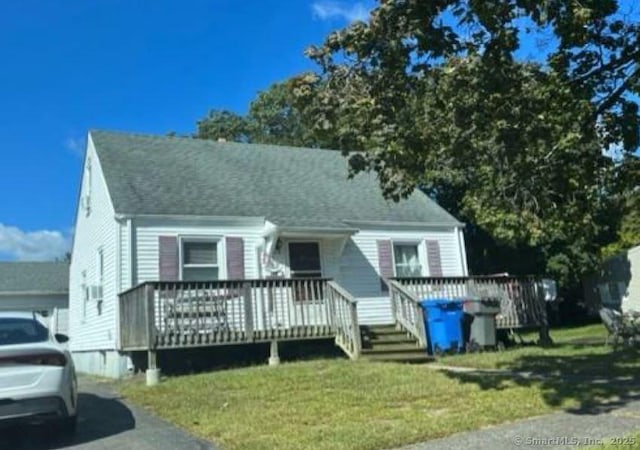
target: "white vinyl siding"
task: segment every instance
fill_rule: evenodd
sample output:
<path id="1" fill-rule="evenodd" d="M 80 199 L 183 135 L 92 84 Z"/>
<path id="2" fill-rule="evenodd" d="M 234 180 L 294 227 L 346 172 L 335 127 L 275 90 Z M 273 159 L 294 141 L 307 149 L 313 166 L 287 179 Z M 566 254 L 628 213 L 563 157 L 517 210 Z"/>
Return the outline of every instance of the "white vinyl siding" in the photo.
<path id="1" fill-rule="evenodd" d="M 172 223 L 159 219 L 140 219 L 135 222 L 134 229 L 134 238 L 137 248 L 134 261 L 136 283 L 159 280 L 159 236 L 172 236 L 188 239 L 214 240 L 218 243 L 217 248 L 219 267 L 219 279 L 227 279 L 226 266 L 225 236 L 231 236 L 242 237 L 244 245 L 245 278 L 259 278 L 259 273 L 257 252 L 256 248 L 262 241 L 263 227 L 237 226 L 197 225 L 192 225 L 187 221 L 176 220 Z"/>
<path id="2" fill-rule="evenodd" d="M 122 292 L 132 287 L 131 255 L 130 248 L 130 241 L 131 223 L 130 219 L 125 221 L 121 221 L 117 226 L 117 233 L 119 233 L 119 248 L 120 252 L 119 256 L 120 274 L 120 281 L 119 291 Z"/>
<path id="3" fill-rule="evenodd" d="M 115 219 L 115 213 L 109 197 L 99 160 L 90 138 L 86 157 L 91 159 L 91 175 L 89 180 L 86 174 L 86 166 L 82 171 L 84 175 L 80 198 L 84 198 L 90 190 L 90 215 L 86 214 L 80 204 L 77 211 L 70 269 L 69 320 L 70 347 L 73 352 L 88 350 L 103 350 L 114 349 L 116 345 L 116 313 L 118 294 L 116 284 L 116 261 L 118 224 Z M 84 297 L 82 273 L 86 272 L 85 285 L 94 285 L 99 277 L 97 251 L 103 248 L 103 273 L 102 304 L 89 300 L 86 305 L 86 317 L 83 318 L 83 301 Z"/>
<path id="4" fill-rule="evenodd" d="M 346 244 L 339 264 L 339 273 L 336 277 L 337 281 L 358 300 L 358 316 L 361 324 L 387 324 L 392 323 L 391 311 L 389 297 L 381 292 L 377 240 L 390 240 L 397 243 L 410 242 L 418 243 L 418 255 L 422 266 L 426 266 L 426 240 L 435 240 L 439 243 L 443 276 L 462 276 L 466 273 L 456 228 L 442 230 L 424 231 L 401 231 L 363 230 L 354 235 Z"/>

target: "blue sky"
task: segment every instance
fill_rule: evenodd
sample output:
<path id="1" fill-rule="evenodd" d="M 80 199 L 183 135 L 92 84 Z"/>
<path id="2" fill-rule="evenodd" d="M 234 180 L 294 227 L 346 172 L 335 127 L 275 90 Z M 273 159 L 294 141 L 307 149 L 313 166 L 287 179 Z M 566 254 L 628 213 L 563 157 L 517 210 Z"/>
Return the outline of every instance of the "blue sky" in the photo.
<path id="1" fill-rule="evenodd" d="M 80 171 L 87 130 L 94 128 L 164 134 L 170 131 L 191 133 L 196 123 L 210 109 L 226 108 L 243 113 L 258 91 L 301 71 L 315 68 L 302 54 L 307 45 L 321 42 L 330 31 L 342 27 L 354 19 L 365 17 L 372 1 L 286 0 L 187 0 L 183 1 L 153 0 L 23 0 L 0 4 L 0 156 L 0 259 L 50 259 L 63 254 L 68 248 L 74 220 Z"/>

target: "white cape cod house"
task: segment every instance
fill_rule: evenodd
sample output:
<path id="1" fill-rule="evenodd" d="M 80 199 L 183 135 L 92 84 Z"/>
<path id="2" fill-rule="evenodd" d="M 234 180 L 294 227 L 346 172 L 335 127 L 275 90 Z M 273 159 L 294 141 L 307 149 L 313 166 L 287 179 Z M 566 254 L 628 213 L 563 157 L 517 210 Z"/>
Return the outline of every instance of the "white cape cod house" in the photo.
<path id="1" fill-rule="evenodd" d="M 467 277 L 463 225 L 419 190 L 398 204 L 384 200 L 374 174 L 361 174 L 348 180 L 346 159 L 337 151 L 92 131 L 88 137 L 75 229 L 70 272 L 70 343 L 78 370 L 117 378 L 132 369 L 130 351 L 150 351 L 150 365 L 154 364 L 156 349 L 331 337 L 352 356 L 357 355 L 360 337 L 354 326 L 397 323 L 399 312 L 393 312 L 389 289 L 383 280 L 396 276 L 415 277 Z"/>

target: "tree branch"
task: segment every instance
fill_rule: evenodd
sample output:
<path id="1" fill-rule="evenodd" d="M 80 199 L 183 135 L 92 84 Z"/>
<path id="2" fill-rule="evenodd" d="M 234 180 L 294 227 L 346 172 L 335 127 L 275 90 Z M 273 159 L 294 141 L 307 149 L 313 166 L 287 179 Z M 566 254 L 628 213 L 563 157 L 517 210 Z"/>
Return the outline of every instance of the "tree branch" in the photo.
<path id="1" fill-rule="evenodd" d="M 595 69 L 572 80 L 571 81 L 572 84 L 577 84 L 582 82 L 592 77 L 600 74 L 607 71 L 617 69 L 622 66 L 626 65 L 631 62 L 633 62 L 636 57 L 640 57 L 640 50 L 631 53 L 625 57 L 620 59 L 612 60 L 605 64 Z"/>
<path id="2" fill-rule="evenodd" d="M 631 81 L 639 75 L 640 75 L 640 67 L 638 67 L 626 80 L 607 97 L 604 101 L 599 104 L 594 113 L 594 116 L 597 117 L 605 111 L 610 108 L 620 99 L 627 89 L 629 89 Z"/>

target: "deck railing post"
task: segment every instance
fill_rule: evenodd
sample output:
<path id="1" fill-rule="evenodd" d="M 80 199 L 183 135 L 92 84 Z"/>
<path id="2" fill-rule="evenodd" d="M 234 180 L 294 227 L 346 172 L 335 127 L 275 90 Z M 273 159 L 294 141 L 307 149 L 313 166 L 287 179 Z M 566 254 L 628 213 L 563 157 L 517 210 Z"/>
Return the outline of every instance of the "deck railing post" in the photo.
<path id="1" fill-rule="evenodd" d="M 358 359 L 360 355 L 361 347 L 362 349 L 361 341 L 361 337 L 360 330 L 358 322 L 357 313 L 357 303 L 350 303 L 350 312 L 351 324 L 352 340 L 354 347 L 352 350 L 352 359 Z"/>
<path id="2" fill-rule="evenodd" d="M 153 386 L 159 384 L 160 371 L 157 365 L 156 342 L 155 306 L 155 286 L 149 283 L 145 285 L 145 307 L 146 312 L 145 316 L 146 322 L 146 337 L 148 353 L 148 366 L 146 374 L 146 382 L 147 386 Z"/>
<path id="3" fill-rule="evenodd" d="M 280 361 L 278 349 L 278 341 L 273 339 L 270 343 L 270 356 L 268 362 L 269 366 L 276 366 L 280 364 Z"/>
<path id="4" fill-rule="evenodd" d="M 125 346 L 129 344 L 129 325 L 128 320 L 129 315 L 127 306 L 125 302 L 127 298 L 127 294 L 121 294 L 118 296 L 119 308 L 119 342 L 121 347 Z"/>
<path id="5" fill-rule="evenodd" d="M 418 344 L 419 344 L 421 348 L 427 348 L 428 344 L 427 339 L 427 333 L 425 324 L 426 314 L 424 310 L 421 305 L 417 304 L 414 306 L 416 307 L 417 327 L 419 331 L 420 336 L 418 340 Z"/>
<path id="6" fill-rule="evenodd" d="M 251 283 L 247 282 L 244 282 L 242 292 L 243 292 L 244 308 L 245 330 L 245 340 L 249 342 L 253 341 L 254 325 L 253 312 Z"/>
<path id="7" fill-rule="evenodd" d="M 155 287 L 149 283 L 145 285 L 145 296 L 146 312 L 145 317 L 146 321 L 146 329 L 147 333 L 146 342 L 148 349 L 155 348 L 156 344 L 155 340 L 156 338 L 155 309 Z"/>

